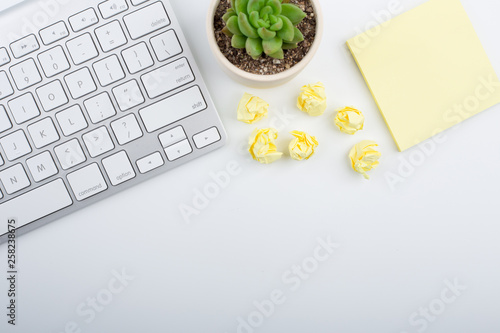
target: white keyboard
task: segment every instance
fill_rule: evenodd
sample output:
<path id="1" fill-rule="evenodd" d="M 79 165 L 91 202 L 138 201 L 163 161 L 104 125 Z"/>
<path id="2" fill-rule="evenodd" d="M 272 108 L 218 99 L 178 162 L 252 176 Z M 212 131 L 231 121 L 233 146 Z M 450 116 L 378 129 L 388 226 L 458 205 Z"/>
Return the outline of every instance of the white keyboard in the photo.
<path id="1" fill-rule="evenodd" d="M 49 9 L 36 1 L 29 1 L 0 14 L 0 241 L 5 241 L 8 219 L 17 218 L 18 234 L 22 234 L 48 222 L 68 214 L 223 146 L 226 139 L 226 134 L 194 59 L 168 0 L 85 0 L 53 0 Z"/>

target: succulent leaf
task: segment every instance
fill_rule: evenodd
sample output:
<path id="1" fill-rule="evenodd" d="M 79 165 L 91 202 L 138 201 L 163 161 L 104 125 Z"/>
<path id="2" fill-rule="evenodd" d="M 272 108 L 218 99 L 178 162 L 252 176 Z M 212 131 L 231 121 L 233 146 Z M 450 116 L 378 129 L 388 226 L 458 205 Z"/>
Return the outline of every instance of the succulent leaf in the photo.
<path id="1" fill-rule="evenodd" d="M 284 58 L 284 54 L 283 49 L 279 49 L 278 51 L 274 53 L 269 55 L 270 57 L 278 59 L 282 59 Z"/>
<path id="2" fill-rule="evenodd" d="M 292 41 L 294 37 L 295 31 L 294 33 L 294 28 L 295 28 L 292 22 L 285 16 L 281 16 L 278 17 L 281 18 L 283 23 L 283 25 L 282 29 L 278 32 L 278 36 L 284 40 L 285 41 Z"/>
<path id="3" fill-rule="evenodd" d="M 295 43 L 283 43 L 283 47 L 282 45 L 283 50 L 290 49 L 294 49 L 298 47 L 299 46 Z"/>
<path id="4" fill-rule="evenodd" d="M 238 16 L 238 20 L 239 28 L 242 34 L 250 38 L 257 38 L 259 37 L 257 31 L 257 29 L 252 26 L 249 21 L 248 17 L 245 13 L 241 12 L 240 12 Z"/>
<path id="5" fill-rule="evenodd" d="M 231 37 L 234 35 L 234 34 L 230 32 L 227 26 L 225 26 L 222 30 L 222 31 L 226 36 Z"/>
<path id="6" fill-rule="evenodd" d="M 277 22 L 273 24 L 270 28 L 270 30 L 275 31 L 280 31 L 283 27 L 283 21 L 282 19 L 278 17 L 276 21 Z"/>
<path id="7" fill-rule="evenodd" d="M 246 49 L 247 53 L 255 59 L 258 59 L 261 55 L 263 51 L 262 40 L 259 38 L 248 38 L 246 42 Z"/>
<path id="8" fill-rule="evenodd" d="M 232 8 L 230 8 L 224 15 L 222 18 L 223 18 L 224 22 L 226 22 L 227 24 L 228 19 L 233 16 L 236 16 L 236 14 Z"/>
<path id="9" fill-rule="evenodd" d="M 260 16 L 258 11 L 252 11 L 249 16 L 249 20 L 253 27 L 258 28 L 260 27 L 259 22 Z"/>
<path id="10" fill-rule="evenodd" d="M 240 29 L 239 25 L 238 18 L 237 16 L 233 16 L 229 18 L 226 24 L 226 26 L 230 32 L 234 35 L 243 35 L 243 34 Z"/>
<path id="11" fill-rule="evenodd" d="M 260 12 L 260 17 L 266 20 L 270 17 L 268 16 L 273 13 L 273 9 L 269 6 L 266 6 L 262 8 Z"/>
<path id="12" fill-rule="evenodd" d="M 282 7 L 282 14 L 290 19 L 294 26 L 298 25 L 307 15 L 298 7 L 294 5 L 290 4 L 283 4 Z"/>
<path id="13" fill-rule="evenodd" d="M 303 35 L 299 29 L 295 27 L 294 28 L 294 37 L 291 43 L 298 43 L 303 41 L 304 39 Z"/>
<path id="14" fill-rule="evenodd" d="M 234 35 L 231 42 L 233 48 L 242 49 L 246 47 L 246 43 L 247 37 Z"/>
<path id="15" fill-rule="evenodd" d="M 277 23 L 277 17 L 275 15 L 271 14 L 269 16 L 269 21 L 271 25 L 273 25 Z"/>
<path id="16" fill-rule="evenodd" d="M 265 54 L 269 55 L 278 52 L 281 48 L 283 43 L 282 39 L 278 37 L 275 37 L 269 40 L 263 40 L 262 42 L 262 46 Z"/>
<path id="17" fill-rule="evenodd" d="M 272 8 L 273 10 L 273 15 L 277 15 L 281 14 L 282 9 L 280 0 L 269 0 L 266 5 Z"/>
<path id="18" fill-rule="evenodd" d="M 239 16 L 240 13 L 246 13 L 247 11 L 248 4 L 249 0 L 235 0 L 235 7 L 236 12 Z"/>
<path id="19" fill-rule="evenodd" d="M 270 23 L 262 19 L 259 19 L 258 23 L 259 27 L 271 28 L 269 27 L 271 26 Z"/>
<path id="20" fill-rule="evenodd" d="M 250 13 L 254 11 L 258 11 L 264 6 L 265 2 L 265 0 L 249 0 L 247 7 L 247 12 Z"/>
<path id="21" fill-rule="evenodd" d="M 276 36 L 276 32 L 275 31 L 271 31 L 263 27 L 258 29 L 258 34 L 262 39 L 263 40 L 269 40 L 275 37 Z"/>

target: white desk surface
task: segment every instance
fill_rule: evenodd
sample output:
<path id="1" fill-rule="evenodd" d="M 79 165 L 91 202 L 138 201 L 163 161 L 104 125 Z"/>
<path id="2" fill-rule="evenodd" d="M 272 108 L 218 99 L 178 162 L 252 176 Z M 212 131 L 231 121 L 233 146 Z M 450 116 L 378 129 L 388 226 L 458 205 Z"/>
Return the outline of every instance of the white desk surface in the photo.
<path id="1" fill-rule="evenodd" d="M 203 158 L 19 238 L 18 325 L 15 329 L 5 323 L 7 281 L 0 281 L 0 332 L 62 332 L 297 333 L 434 332 L 461 333 L 472 332 L 491 333 L 500 331 L 500 305 L 499 230 L 500 104 L 463 123 L 459 128 L 446 131 L 439 142 L 428 141 L 429 155 L 418 147 L 399 153 L 358 69 L 343 43 L 390 6 L 390 0 L 321 1 L 326 19 L 324 40 L 315 58 L 300 76 L 282 87 L 261 91 L 243 87 L 230 80 L 219 68 L 209 50 L 204 31 L 208 0 L 172 1 L 229 134 L 228 146 Z M 279 147 L 285 149 L 290 138 L 287 132 L 297 129 L 315 134 L 321 143 L 316 156 L 304 164 L 286 158 L 270 166 L 260 165 L 241 152 L 253 127 L 236 121 L 236 103 L 245 91 L 259 95 L 271 104 L 270 118 L 256 126 L 276 125 L 280 131 Z M 496 71 L 500 73 L 499 2 L 491 0 L 462 0 Z M 187 224 L 180 213 L 181 204 L 191 205 L 196 192 L 212 182 L 210 174 L 224 170 L 236 162 L 241 172 Z M 346 154 L 355 143 L 365 139 L 377 140 L 384 155 L 369 182 L 351 170 Z M 325 116 L 313 119 L 295 109 L 296 98 L 302 84 L 324 81 L 330 104 Z M 365 130 L 352 137 L 339 132 L 330 122 L 336 108 L 347 105 L 356 105 L 366 116 Z M 316 251 L 319 238 L 339 243 L 331 254 Z M 122 287 L 113 276 L 113 271 L 124 271 L 135 278 Z M 385 175 L 401 172 L 402 181 L 391 188 Z M 6 244 L 0 245 L 0 267 L 6 271 Z M 406 11 L 424 2 L 420 0 L 400 0 Z M 272 312 L 269 308 L 269 299 L 277 301 Z M 294 265 L 305 266 L 305 271 L 292 270 Z M 408 160 L 420 165 L 408 168 Z M 95 308 L 90 303 L 97 297 Z"/>

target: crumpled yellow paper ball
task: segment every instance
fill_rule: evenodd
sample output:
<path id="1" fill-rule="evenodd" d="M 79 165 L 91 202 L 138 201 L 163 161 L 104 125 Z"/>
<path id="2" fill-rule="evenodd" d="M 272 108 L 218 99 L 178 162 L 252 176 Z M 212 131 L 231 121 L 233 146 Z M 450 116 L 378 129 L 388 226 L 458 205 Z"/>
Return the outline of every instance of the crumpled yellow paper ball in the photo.
<path id="1" fill-rule="evenodd" d="M 339 128 L 341 132 L 348 134 L 353 135 L 358 131 L 363 129 L 364 125 L 365 118 L 363 114 L 358 110 L 352 107 L 346 107 L 342 109 L 339 109 L 337 114 L 335 118 L 335 125 Z"/>
<path id="2" fill-rule="evenodd" d="M 352 164 L 352 168 L 357 172 L 363 174 L 365 179 L 370 179 L 370 176 L 366 173 L 379 165 L 379 160 L 382 154 L 374 148 L 378 146 L 377 142 L 366 140 L 355 145 L 351 150 L 349 154 L 350 159 Z"/>
<path id="3" fill-rule="evenodd" d="M 238 120 L 248 124 L 252 124 L 260 120 L 268 115 L 269 104 L 260 98 L 247 93 L 245 93 L 239 103 L 237 113 L 237 118 Z"/>
<path id="4" fill-rule="evenodd" d="M 318 83 L 306 85 L 301 88 L 302 92 L 299 96 L 297 105 L 300 110 L 307 113 L 311 116 L 318 116 L 322 115 L 325 111 L 327 107 L 327 99 L 323 83 L 319 82 Z"/>
<path id="5" fill-rule="evenodd" d="M 304 160 L 308 160 L 315 152 L 315 150 L 319 144 L 315 137 L 308 134 L 304 132 L 298 131 L 293 131 L 289 133 L 291 133 L 295 138 L 290 142 L 289 147 L 290 156 L 294 159 L 300 161 Z"/>
<path id="6" fill-rule="evenodd" d="M 277 130 L 272 128 L 267 128 L 265 129 L 255 129 L 251 135 L 249 141 L 249 151 L 253 159 L 263 164 L 269 164 L 274 162 L 278 160 L 282 157 L 283 153 L 277 151 L 277 146 L 276 148 L 275 141 L 278 136 Z"/>

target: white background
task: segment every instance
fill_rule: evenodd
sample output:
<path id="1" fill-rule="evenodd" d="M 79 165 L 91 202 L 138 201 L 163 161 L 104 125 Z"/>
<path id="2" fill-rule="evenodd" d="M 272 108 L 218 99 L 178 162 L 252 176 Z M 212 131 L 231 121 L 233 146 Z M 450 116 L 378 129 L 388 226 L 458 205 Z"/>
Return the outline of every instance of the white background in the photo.
<path id="1" fill-rule="evenodd" d="M 15 330 L 6 324 L 6 279 L 0 281 L 0 332 L 64 332 L 67 324 L 74 321 L 81 332 L 142 332 L 237 333 L 239 317 L 256 321 L 255 326 L 238 332 L 285 333 L 446 332 L 452 333 L 473 332 L 491 333 L 500 331 L 499 207 L 500 125 L 500 104 L 442 134 L 440 142 L 428 140 L 427 147 L 436 151 L 425 156 L 420 147 L 399 153 L 359 71 L 343 43 L 377 19 L 376 12 L 388 10 L 390 0 L 321 1 L 326 20 L 324 40 L 315 58 L 300 76 L 282 87 L 258 91 L 238 85 L 223 74 L 211 54 L 206 40 L 205 21 L 209 0 L 171 0 L 229 134 L 227 147 L 86 209 L 23 236 L 19 241 L 20 266 L 18 324 Z M 242 148 L 254 126 L 236 122 L 236 106 L 244 91 L 258 95 L 271 104 L 270 118 L 255 126 L 264 127 L 274 124 L 280 131 L 279 148 L 285 150 L 290 139 L 289 130 L 304 130 L 317 137 L 320 143 L 316 156 L 307 162 L 296 162 L 287 157 L 267 167 L 251 160 Z M 491 0 L 462 0 L 496 71 L 500 73 L 499 2 Z M 182 204 L 191 205 L 196 192 L 212 182 L 210 173 L 223 171 L 231 161 L 238 164 L 240 173 L 188 224 L 179 211 Z M 372 172 L 368 182 L 350 168 L 347 154 L 352 146 L 363 139 L 377 140 L 383 155 L 380 166 Z M 135 279 L 89 322 L 75 311 L 90 298 L 105 295 L 114 271 L 124 270 Z M 329 108 L 324 116 L 312 119 L 294 107 L 301 85 L 322 81 L 327 89 Z M 318 240 L 330 237 L 339 247 L 305 278 L 294 292 L 288 280 L 283 280 L 293 265 L 311 264 Z M 366 114 L 365 130 L 353 136 L 340 133 L 332 123 L 335 108 L 353 104 Z M 260 322 L 254 302 L 268 300 L 274 289 L 284 293 L 285 301 Z M 404 181 L 391 187 L 385 176 L 400 172 Z M 420 0 L 401 0 L 402 9 L 409 10 L 424 2 Z M 467 287 L 455 295 L 448 289 L 446 281 Z M 6 244 L 0 245 L 0 269 L 5 270 Z M 427 320 L 419 313 L 431 307 Z M 415 168 L 404 165 L 409 161 L 418 162 Z"/>

